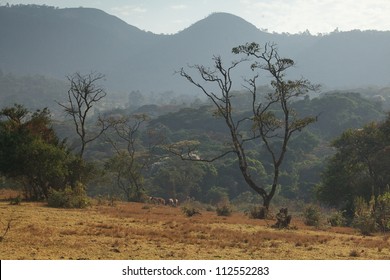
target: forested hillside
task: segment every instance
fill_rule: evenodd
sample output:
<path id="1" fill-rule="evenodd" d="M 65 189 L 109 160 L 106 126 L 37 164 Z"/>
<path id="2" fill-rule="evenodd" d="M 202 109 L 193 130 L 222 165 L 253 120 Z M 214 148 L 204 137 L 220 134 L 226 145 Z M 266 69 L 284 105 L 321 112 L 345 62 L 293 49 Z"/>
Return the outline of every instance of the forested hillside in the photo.
<path id="1" fill-rule="evenodd" d="M 173 73 L 188 64 L 208 64 L 213 55 L 221 55 L 227 61 L 232 59 L 231 48 L 245 42 L 276 43 L 281 53 L 297 61 L 297 67 L 291 72 L 296 76 L 304 76 L 316 83 L 322 84 L 328 88 L 353 88 L 372 85 L 383 87 L 389 85 L 387 74 L 390 72 L 389 66 L 390 32 L 367 31 L 333 32 L 325 35 L 297 34 L 280 34 L 268 33 L 258 29 L 250 23 L 234 15 L 223 13 L 215 13 L 176 34 L 170 35 L 158 35 L 143 31 L 99 10 L 83 8 L 57 9 L 53 7 L 32 5 L 0 6 L 0 69 L 5 73 L 28 75 L 43 75 L 59 79 L 76 72 L 85 72 L 96 71 L 106 75 L 106 86 L 113 91 L 128 92 L 139 90 L 144 93 L 173 91 L 177 94 L 195 94 L 195 90 Z M 240 82 L 234 86 L 239 89 Z"/>

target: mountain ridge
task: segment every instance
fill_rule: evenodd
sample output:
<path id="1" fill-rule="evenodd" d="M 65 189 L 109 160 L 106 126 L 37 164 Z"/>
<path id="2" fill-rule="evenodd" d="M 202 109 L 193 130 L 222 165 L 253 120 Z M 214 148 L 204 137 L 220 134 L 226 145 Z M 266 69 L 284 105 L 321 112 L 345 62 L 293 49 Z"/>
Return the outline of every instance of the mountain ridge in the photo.
<path id="1" fill-rule="evenodd" d="M 189 64 L 197 64 L 212 65 L 212 55 L 221 55 L 226 62 L 234 59 L 231 49 L 238 45 L 253 41 L 262 44 L 269 42 L 277 42 L 281 56 L 290 57 L 297 62 L 298 68 L 292 70 L 292 76 L 302 76 L 331 88 L 351 86 L 358 87 L 365 85 L 389 85 L 390 81 L 386 74 L 390 72 L 390 31 L 362 31 L 334 32 L 326 35 L 294 34 L 278 34 L 265 32 L 240 17 L 227 13 L 214 13 L 179 32 L 171 35 L 160 35 L 144 31 L 100 10 L 91 8 L 72 8 L 60 9 L 44 6 L 22 6 L 0 7 L 0 71 L 21 74 L 37 74 L 62 79 L 75 72 L 99 72 L 106 75 L 108 87 L 124 92 L 139 90 L 146 92 L 155 92 L 172 91 L 191 93 L 195 91 L 187 82 L 173 73 Z"/>

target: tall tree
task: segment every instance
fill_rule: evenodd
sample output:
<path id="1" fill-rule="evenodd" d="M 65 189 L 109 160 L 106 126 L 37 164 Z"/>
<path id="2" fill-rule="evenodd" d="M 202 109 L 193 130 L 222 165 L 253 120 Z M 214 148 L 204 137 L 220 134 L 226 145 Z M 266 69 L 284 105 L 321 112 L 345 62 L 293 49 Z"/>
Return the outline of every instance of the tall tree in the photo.
<path id="1" fill-rule="evenodd" d="M 100 137 L 107 128 L 104 126 L 105 122 L 98 120 L 98 130 L 91 132 L 87 130 L 87 121 L 91 114 L 93 114 L 91 109 L 106 96 L 105 90 L 99 85 L 97 83 L 106 77 L 101 74 L 92 73 L 85 75 L 78 73 L 78 72 L 66 78 L 70 83 L 70 87 L 68 91 L 67 103 L 63 104 L 58 102 L 59 105 L 64 108 L 65 113 L 71 117 L 75 126 L 76 132 L 80 139 L 81 143 L 79 154 L 81 158 L 83 157 L 86 145 Z"/>
<path id="2" fill-rule="evenodd" d="M 332 146 L 336 149 L 336 153 L 331 157 L 322 176 L 322 181 L 318 188 L 318 196 L 320 200 L 330 205 L 347 210 L 352 216 L 353 204 L 355 198 L 362 197 L 368 202 L 373 197 L 376 204 L 378 197 L 389 191 L 390 181 L 390 176 L 388 171 L 390 167 L 390 139 L 389 135 L 390 127 L 390 114 L 385 121 L 380 123 L 370 123 L 359 129 L 348 129 L 339 137 L 333 141 Z"/>
<path id="3" fill-rule="evenodd" d="M 60 142 L 51 126 L 50 112 L 46 109 L 41 110 L 31 113 L 27 109 L 20 105 L 6 108 L 0 111 L 0 172 L 9 177 L 14 177 L 20 179 L 24 186 L 26 198 L 36 200 L 48 197 L 50 188 L 57 189 L 65 186 L 68 181 L 72 158 L 65 148 L 62 142 Z"/>
<path id="4" fill-rule="evenodd" d="M 232 153 L 236 155 L 241 173 L 249 187 L 259 194 L 263 200 L 264 216 L 268 211 L 271 201 L 275 194 L 278 184 L 281 166 L 287 151 L 287 146 L 292 135 L 316 120 L 316 117 L 306 117 L 300 118 L 290 105 L 292 101 L 306 94 L 311 90 L 316 90 L 318 86 L 312 85 L 307 79 L 291 80 L 286 80 L 286 71 L 295 65 L 294 61 L 288 58 L 280 57 L 275 44 L 266 44 L 262 49 L 258 43 L 249 43 L 233 48 L 232 53 L 246 55 L 242 58 L 232 62 L 230 66 L 225 66 L 220 56 L 213 56 L 214 68 L 209 68 L 199 64 L 190 67 L 200 78 L 201 82 L 194 79 L 192 74 L 182 68 L 179 74 L 200 89 L 211 101 L 216 110 L 216 115 L 223 118 L 230 133 L 231 148 L 225 151 L 211 159 L 199 159 L 207 161 L 213 161 Z M 251 101 L 250 113 L 243 117 L 235 113 L 234 96 L 232 92 L 233 82 L 233 71 L 242 64 L 250 61 L 250 67 L 253 72 L 253 76 L 245 81 L 245 87 L 250 95 Z M 249 155 L 247 148 L 252 141 L 257 141 L 267 152 L 271 159 L 273 170 L 273 180 L 269 189 L 255 178 L 252 172 Z M 267 76 L 271 76 L 270 84 L 273 91 L 262 97 L 257 89 L 257 81 L 260 76 L 259 71 L 264 71 Z M 187 147 L 173 145 L 170 150 L 187 160 L 199 160 L 192 157 L 197 146 Z"/>
<path id="5" fill-rule="evenodd" d="M 143 193 L 144 173 L 151 163 L 153 156 L 153 151 L 159 142 L 154 142 L 151 138 L 144 142 L 148 144 L 147 147 L 142 146 L 139 142 L 141 134 L 145 124 L 149 119 L 144 113 L 139 115 L 125 116 L 108 118 L 104 121 L 109 123 L 106 127 L 111 127 L 113 133 L 109 130 L 105 134 L 106 138 L 113 147 L 115 154 L 107 163 L 107 169 L 115 174 L 116 184 L 124 193 L 128 201 L 141 201 L 143 197 Z M 152 137 L 150 133 L 147 134 Z"/>

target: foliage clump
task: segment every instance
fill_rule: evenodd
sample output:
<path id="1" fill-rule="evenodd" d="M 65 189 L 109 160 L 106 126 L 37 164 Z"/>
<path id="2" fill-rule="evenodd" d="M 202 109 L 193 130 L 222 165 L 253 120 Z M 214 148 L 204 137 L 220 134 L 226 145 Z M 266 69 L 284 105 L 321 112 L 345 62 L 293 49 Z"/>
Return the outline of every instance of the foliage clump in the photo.
<path id="1" fill-rule="evenodd" d="M 223 204 L 218 205 L 216 209 L 216 212 L 218 216 L 231 216 L 233 210 L 230 204 L 226 203 L 221 203 Z"/>
<path id="2" fill-rule="evenodd" d="M 182 209 L 182 211 L 187 217 L 191 217 L 195 215 L 199 215 L 201 214 L 200 210 L 196 207 L 192 205 L 189 204 L 187 205 L 182 206 L 181 211 Z"/>
<path id="3" fill-rule="evenodd" d="M 12 107 L 6 107 L 0 111 L 0 173 L 9 178 L 16 179 L 23 184 L 24 198 L 27 200 L 37 200 L 48 199 L 49 189 L 63 190 L 68 183 L 74 187 L 76 180 L 84 182 L 89 171 L 84 166 L 88 167 L 82 160 L 72 155 L 66 146 L 64 141 L 60 141 L 53 128 L 50 112 L 47 108 L 33 112 L 21 105 L 16 104 Z"/>
<path id="4" fill-rule="evenodd" d="M 356 210 L 362 210 L 362 201 L 356 201 L 356 197 L 361 197 L 366 202 L 370 201 L 373 196 L 374 200 L 372 207 L 378 208 L 379 204 L 379 197 L 388 191 L 390 176 L 388 171 L 390 167 L 390 149 L 388 148 L 390 144 L 390 113 L 385 120 L 381 122 L 373 122 L 368 124 L 361 128 L 352 128 L 347 130 L 339 137 L 333 141 L 332 146 L 336 148 L 336 152 L 330 159 L 322 175 L 322 182 L 318 189 L 318 198 L 329 205 L 346 211 L 346 215 L 352 219 L 362 219 L 365 214 L 361 213 L 356 218 Z M 368 213 L 365 218 L 370 218 Z"/>
<path id="5" fill-rule="evenodd" d="M 357 197 L 354 201 L 354 205 L 355 209 L 354 217 L 352 225 L 356 228 L 358 228 L 363 235 L 370 235 L 374 232 L 376 231 L 376 226 L 374 208 L 374 201 L 372 198 L 369 203 L 366 203 L 365 199 L 361 197 Z"/>
<path id="6" fill-rule="evenodd" d="M 318 206 L 312 205 L 308 205 L 304 210 L 304 214 L 303 212 L 304 217 L 304 221 L 305 225 L 312 226 L 316 226 L 316 227 L 320 226 L 321 221 L 322 217 L 321 210 Z"/>
<path id="7" fill-rule="evenodd" d="M 78 183 L 73 189 L 69 186 L 65 187 L 65 189 L 61 190 L 57 190 L 51 189 L 49 193 L 48 200 L 48 206 L 56 208 L 85 208 L 90 205 L 90 201 L 86 193 L 84 185 Z"/>
<path id="8" fill-rule="evenodd" d="M 345 226 L 347 223 L 346 219 L 344 216 L 344 212 L 342 211 L 337 211 L 332 213 L 328 219 L 328 223 L 333 227 L 338 227 Z"/>
<path id="9" fill-rule="evenodd" d="M 386 192 L 385 194 L 378 196 L 375 202 L 375 198 L 373 198 L 367 203 L 363 197 L 357 197 L 354 202 L 355 211 L 352 225 L 356 228 L 358 228 L 362 234 L 366 235 L 370 235 L 375 232 L 380 231 L 386 232 L 390 230 L 390 192 Z"/>
<path id="10" fill-rule="evenodd" d="M 382 195 L 378 196 L 375 211 L 376 209 L 376 218 L 379 229 L 383 231 L 383 232 L 387 232 L 390 231 L 390 192 L 387 192 Z"/>
<path id="11" fill-rule="evenodd" d="M 22 201 L 22 199 L 21 195 L 19 195 L 10 199 L 10 205 L 20 205 Z"/>
<path id="12" fill-rule="evenodd" d="M 251 208 L 248 213 L 249 217 L 253 219 L 264 219 L 269 217 L 269 212 L 267 208 L 262 206 L 255 206 Z"/>

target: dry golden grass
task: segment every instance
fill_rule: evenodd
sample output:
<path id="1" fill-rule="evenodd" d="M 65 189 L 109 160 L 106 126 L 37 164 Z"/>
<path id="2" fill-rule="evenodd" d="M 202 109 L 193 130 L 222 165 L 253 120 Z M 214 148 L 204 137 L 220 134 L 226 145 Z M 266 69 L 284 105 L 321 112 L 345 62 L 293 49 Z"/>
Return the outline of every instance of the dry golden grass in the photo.
<path id="1" fill-rule="evenodd" d="M 203 211 L 201 215 L 186 217 L 179 208 L 149 205 L 138 203 L 119 203 L 114 207 L 103 205 L 97 205 L 87 209 L 75 210 L 49 208 L 40 203 L 24 203 L 14 206 L 6 202 L 0 202 L 0 237 L 10 220 L 10 229 L 0 244 L 0 259 L 390 259 L 390 237 L 382 235 L 363 237 L 351 228 L 336 228 L 318 229 L 306 226 L 300 221 L 293 218 L 292 226 L 298 228 L 293 230 L 279 230 L 269 227 L 275 221 L 253 220 L 240 213 L 234 213 L 229 217 L 220 217 L 214 212 Z"/>
<path id="2" fill-rule="evenodd" d="M 22 192 L 20 191 L 9 189 L 0 189 L 0 200 L 9 200 L 18 196 L 23 196 Z"/>

